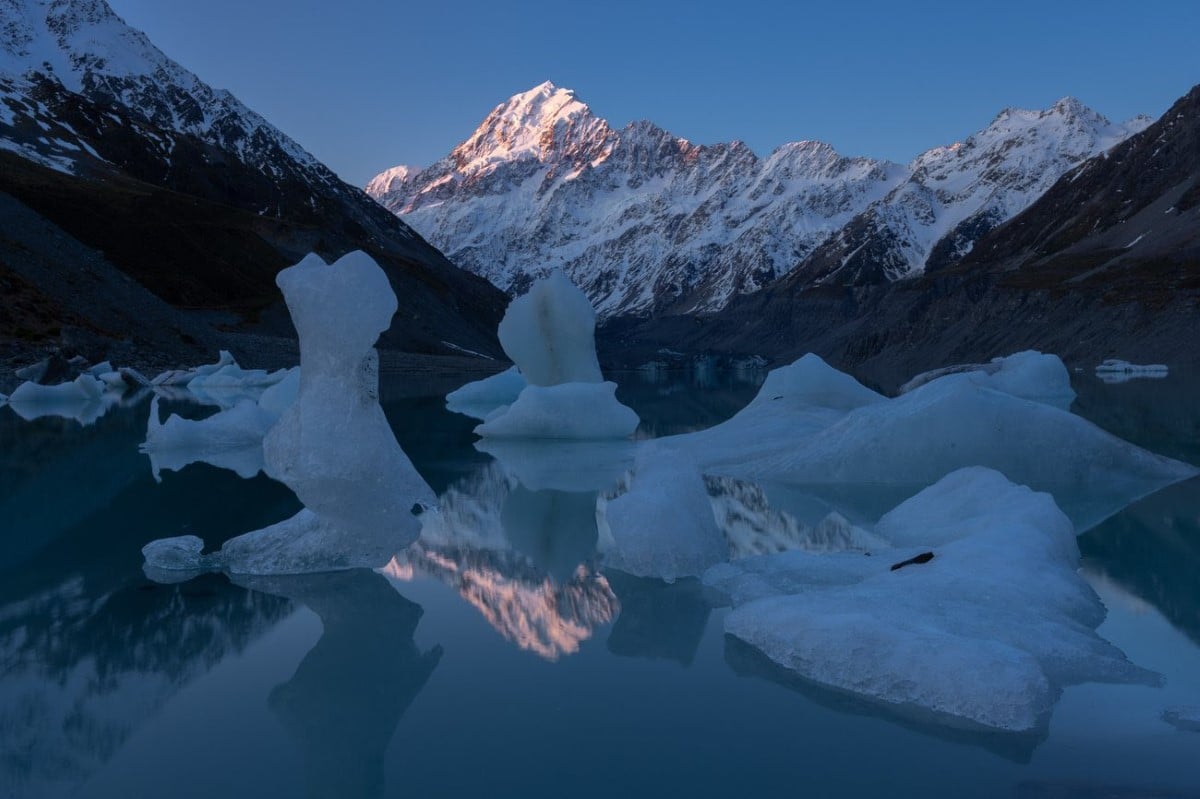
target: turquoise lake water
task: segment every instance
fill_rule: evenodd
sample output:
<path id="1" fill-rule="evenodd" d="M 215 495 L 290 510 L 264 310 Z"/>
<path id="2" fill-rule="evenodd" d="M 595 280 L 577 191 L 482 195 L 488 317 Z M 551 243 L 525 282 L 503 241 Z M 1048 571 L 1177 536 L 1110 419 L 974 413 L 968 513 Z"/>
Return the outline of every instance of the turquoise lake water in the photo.
<path id="1" fill-rule="evenodd" d="M 1200 733 L 1176 729 L 1160 718 L 1165 707 L 1200 704 L 1200 478 L 1181 483 L 1141 500 L 1079 538 L 1083 573 L 1109 609 L 1099 632 L 1138 665 L 1163 675 L 1162 685 L 1067 686 L 1045 730 L 1026 735 L 963 731 L 931 724 L 794 679 L 722 631 L 726 613 L 695 579 L 664 582 L 576 566 L 591 559 L 587 541 L 520 542 L 505 550 L 461 545 L 422 548 L 398 557 L 384 570 L 256 580 L 210 575 L 168 586 L 143 575 L 141 547 L 155 538 L 195 533 L 211 545 L 289 517 L 301 508 L 291 490 L 262 475 L 249 479 L 200 463 L 155 479 L 138 445 L 145 437 L 148 400 L 110 412 L 89 426 L 55 417 L 26 421 L 0 408 L 0 797 L 301 797 L 558 796 L 1200 797 Z M 473 448 L 475 421 L 443 409 L 444 384 L 422 387 L 385 376 L 380 396 L 397 438 L 434 491 L 478 510 L 483 525 L 513 487 L 499 476 L 491 457 Z M 1077 374 L 1075 412 L 1152 451 L 1200 465 L 1200 382 L 1173 377 L 1111 385 Z M 687 373 L 617 375 L 620 398 L 640 413 L 646 438 L 709 427 L 729 417 L 754 396 L 761 374 Z M 199 408 L 173 403 L 170 409 L 201 415 Z"/>

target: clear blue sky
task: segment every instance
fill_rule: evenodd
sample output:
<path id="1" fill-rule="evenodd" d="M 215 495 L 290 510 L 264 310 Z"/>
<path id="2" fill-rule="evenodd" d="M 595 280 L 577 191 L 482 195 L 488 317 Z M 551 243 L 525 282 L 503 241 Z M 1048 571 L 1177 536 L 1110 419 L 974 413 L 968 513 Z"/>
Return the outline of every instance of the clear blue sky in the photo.
<path id="1" fill-rule="evenodd" d="M 760 2 L 671 2 L 611 0 L 603 3 L 356 0 L 109 0 L 129 23 L 147 32 L 165 52 L 215 86 L 229 89 L 355 185 L 394 164 L 429 165 L 467 136 L 496 104 L 547 79 L 574 90 L 594 111 L 619 127 L 634 119 L 648 119 L 699 144 L 741 139 L 762 155 L 788 140 L 820 139 L 847 153 L 906 161 L 924 149 L 960 139 L 986 124 L 1003 106 L 1044 107 L 1070 94 L 1116 121 L 1142 112 L 1157 116 L 1200 79 L 1200 0 L 985 2 Z"/>

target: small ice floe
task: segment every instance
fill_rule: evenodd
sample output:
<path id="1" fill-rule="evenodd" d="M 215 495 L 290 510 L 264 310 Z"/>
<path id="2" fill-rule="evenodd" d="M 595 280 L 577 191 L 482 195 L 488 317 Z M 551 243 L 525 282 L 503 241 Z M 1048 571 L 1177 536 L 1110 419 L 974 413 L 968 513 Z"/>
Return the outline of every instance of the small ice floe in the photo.
<path id="1" fill-rule="evenodd" d="M 472 417 L 482 421 L 498 409 L 512 404 L 528 384 L 517 367 L 513 366 L 507 370 L 484 379 L 465 384 L 446 396 L 446 406 L 450 411 Z"/>
<path id="2" fill-rule="evenodd" d="M 970 468 L 957 471 L 893 509 L 880 520 L 874 530 L 889 546 L 870 552 L 818 553 L 795 551 L 746 559 L 716 566 L 706 573 L 704 582 L 736 607 L 726 618 L 726 631 L 802 678 L 936 723 L 1021 733 L 1043 728 L 1064 686 L 1091 681 L 1157 683 L 1159 677 L 1130 663 L 1118 649 L 1095 633 L 1105 614 L 1104 606 L 1078 571 L 1079 553 L 1072 524 L 1049 496 L 1012 483 L 993 469 Z"/>
<path id="3" fill-rule="evenodd" d="M 120 393 L 110 392 L 102 381 L 89 374 L 81 374 L 73 380 L 55 385 L 44 385 L 30 381 L 21 384 L 8 398 L 8 405 L 23 419 L 32 420 L 46 416 L 56 416 L 75 420 L 85 425 L 92 424 L 120 400 Z"/>
<path id="4" fill-rule="evenodd" d="M 1116 383 L 1125 382 L 1132 379 L 1160 379 L 1169 376 L 1169 367 L 1164 364 L 1157 364 L 1141 365 L 1118 359 L 1107 359 L 1095 368 L 1095 372 L 1098 378 L 1107 383 Z"/>
<path id="5" fill-rule="evenodd" d="M 501 345 L 520 371 L 520 376 L 528 383 L 510 404 L 493 410 L 474 431 L 483 437 L 504 438 L 607 439 L 630 437 L 640 423 L 636 413 L 615 399 L 616 384 L 603 380 L 595 350 L 595 311 L 585 295 L 558 271 L 534 283 L 529 292 L 510 304 L 498 330 Z M 517 381 L 511 376 L 491 385 L 513 389 Z"/>
<path id="6" fill-rule="evenodd" d="M 1200 706 L 1176 706 L 1165 709 L 1161 716 L 1164 721 L 1182 731 L 1200 732 Z"/>

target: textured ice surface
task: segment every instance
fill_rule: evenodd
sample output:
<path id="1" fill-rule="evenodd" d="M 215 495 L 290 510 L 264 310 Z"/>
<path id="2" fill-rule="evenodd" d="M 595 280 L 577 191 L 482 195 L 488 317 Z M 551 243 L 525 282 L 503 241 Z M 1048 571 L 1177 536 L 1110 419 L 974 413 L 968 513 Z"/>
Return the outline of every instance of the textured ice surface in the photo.
<path id="1" fill-rule="evenodd" d="M 502 438 L 558 439 L 607 439 L 626 438 L 636 430 L 640 420 L 636 413 L 615 398 L 616 384 L 611 382 L 588 383 L 572 382 L 547 387 L 528 385 L 505 411 L 488 417 L 487 421 L 475 428 L 475 432 L 483 437 Z"/>
<path id="2" fill-rule="evenodd" d="M 121 393 L 110 391 L 104 382 L 93 375 L 85 373 L 80 375 L 70 382 L 52 386 L 41 385 L 33 382 L 26 382 L 17 387 L 7 399 L 9 405 L 22 419 L 29 420 L 50 416 L 73 419 L 85 425 L 93 423 L 119 402 Z"/>
<path id="3" fill-rule="evenodd" d="M 534 283 L 527 294 L 512 301 L 499 327 L 500 342 L 519 370 L 519 375 L 501 376 L 469 386 L 464 398 L 459 390 L 459 401 L 481 394 L 489 396 L 490 409 L 482 415 L 485 421 L 474 431 L 481 436 L 503 438 L 593 439 L 625 438 L 637 430 L 638 415 L 615 399 L 616 384 L 603 381 L 596 355 L 594 338 L 595 314 L 586 296 L 558 271 Z M 509 403 L 494 402 L 502 391 L 506 395 L 514 389 L 518 378 L 528 383 Z"/>
<path id="4" fill-rule="evenodd" d="M 595 313 L 588 298 L 561 272 L 555 271 L 545 278 L 535 281 L 527 293 L 511 302 L 499 326 L 498 335 L 503 349 L 517 366 L 526 381 L 533 386 L 551 386 L 573 382 L 598 383 L 603 380 L 596 355 L 594 337 Z"/>
<path id="5" fill-rule="evenodd" d="M 173 386 L 180 387 L 185 386 L 195 378 L 209 375 L 225 367 L 236 363 L 232 355 L 228 351 L 220 350 L 218 362 L 190 369 L 169 370 L 158 375 L 151 381 L 154 386 Z"/>
<path id="6" fill-rule="evenodd" d="M 956 374 L 970 374 L 970 382 L 1016 396 L 1041 401 L 1068 410 L 1076 395 L 1070 384 L 1070 374 L 1058 356 L 1031 351 L 1024 351 L 1007 357 L 997 358 L 986 364 L 966 364 L 947 367 L 923 373 L 911 379 L 900 388 L 899 394 L 906 394 L 936 379 Z"/>
<path id="7" fill-rule="evenodd" d="M 729 544 L 716 522 L 706 486 L 700 472 L 678 452 L 648 444 L 638 453 L 629 490 L 607 503 L 603 516 L 606 528 L 603 556 L 605 565 L 639 577 L 656 577 L 671 581 L 681 577 L 701 575 L 709 567 L 729 558 Z"/>
<path id="8" fill-rule="evenodd" d="M 267 473 L 290 486 L 306 508 L 289 520 L 229 540 L 218 553 L 196 556 L 192 569 L 220 569 L 239 574 L 292 574 L 384 565 L 395 552 L 417 539 L 420 525 L 413 505 L 431 507 L 437 499 L 397 443 L 378 402 L 378 368 L 373 343 L 390 324 L 398 304 L 384 273 L 368 255 L 355 251 L 329 266 L 312 254 L 277 277 L 300 338 L 301 362 L 298 396 L 267 435 L 262 445 Z M 170 539 L 145 548 L 149 569 L 180 569 L 187 559 L 178 555 L 190 548 Z"/>
<path id="9" fill-rule="evenodd" d="M 972 468 L 956 471 L 881 518 L 875 532 L 900 544 L 896 548 L 864 553 L 815 554 L 797 551 L 716 565 L 704 580 L 739 605 L 726 619 L 726 631 L 757 648 L 781 666 L 817 683 L 944 721 L 1011 731 L 1027 731 L 1043 725 L 1063 685 L 1089 681 L 1153 681 L 1154 676 L 1130 664 L 1120 651 L 1094 633 L 1106 611 L 1077 570 L 1079 556 L 1072 525 L 1049 496 L 1011 483 L 992 469 Z M 894 570 L 890 567 L 923 552 L 933 552 L 933 560 Z"/>
<path id="10" fill-rule="evenodd" d="M 1050 403 L 1018 396 L 1052 391 L 1063 385 L 1057 366 L 1032 352 L 1002 361 L 996 374 L 962 373 L 944 375 L 894 399 L 855 400 L 865 396 L 850 384 L 833 393 L 825 389 L 832 382 L 831 369 L 810 354 L 786 369 L 797 371 L 786 392 L 770 395 L 764 389 L 748 407 L 728 421 L 709 430 L 679 438 L 707 473 L 801 486 L 907 486 L 917 490 L 962 467 L 980 465 L 996 469 L 1018 483 L 1051 492 L 1081 533 L 1142 496 L 1197 473 L 1196 468 L 1147 452 Z"/>
<path id="11" fill-rule="evenodd" d="M 234 471 L 243 478 L 252 477 L 264 468 L 262 443 L 265 435 L 279 419 L 279 414 L 261 408 L 251 400 L 244 400 L 232 408 L 200 420 L 188 420 L 172 413 L 165 422 L 160 421 L 159 399 L 157 395 L 151 402 L 146 438 L 139 451 L 149 456 L 154 477 L 158 481 L 163 470 L 178 471 L 191 464 L 201 462 Z"/>
<path id="12" fill-rule="evenodd" d="M 450 393 L 446 397 L 447 409 L 482 421 L 497 409 L 512 404 L 521 392 L 528 384 L 517 367 L 514 366 L 505 371 L 481 380 L 469 383 Z"/>

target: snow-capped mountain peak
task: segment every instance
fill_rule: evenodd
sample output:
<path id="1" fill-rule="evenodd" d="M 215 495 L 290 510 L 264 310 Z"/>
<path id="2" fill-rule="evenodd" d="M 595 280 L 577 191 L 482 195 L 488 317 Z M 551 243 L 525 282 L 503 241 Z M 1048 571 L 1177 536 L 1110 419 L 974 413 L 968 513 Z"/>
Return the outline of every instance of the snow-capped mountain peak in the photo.
<path id="1" fill-rule="evenodd" d="M 574 158 L 597 150 L 613 134 L 606 122 L 593 115 L 588 106 L 577 99 L 573 90 L 556 87 L 552 82 L 547 81 L 529 90 L 515 95 L 494 109 L 475 132 L 450 153 L 458 171 L 466 177 L 489 170 L 497 163 L 530 159 L 542 162 L 558 158 Z"/>
<path id="2" fill-rule="evenodd" d="M 811 283 L 895 280 L 953 262 L 969 251 L 978 237 L 1027 206 L 1075 164 L 1116 144 L 1139 128 L 1137 124 L 1115 125 L 1069 96 L 1043 110 L 1005 109 L 986 127 L 959 143 L 927 150 L 905 167 L 876 159 L 844 157 L 823 141 L 788 142 L 761 159 L 742 142 L 699 146 L 643 120 L 616 131 L 570 91 L 546 82 L 497 106 L 470 137 L 444 159 L 418 174 L 384 172 L 368 186 L 368 194 L 410 223 L 458 263 L 514 293 L 550 268 L 561 267 L 588 293 L 600 315 L 705 312 L 720 309 L 736 294 L 752 291 L 795 269 Z"/>

